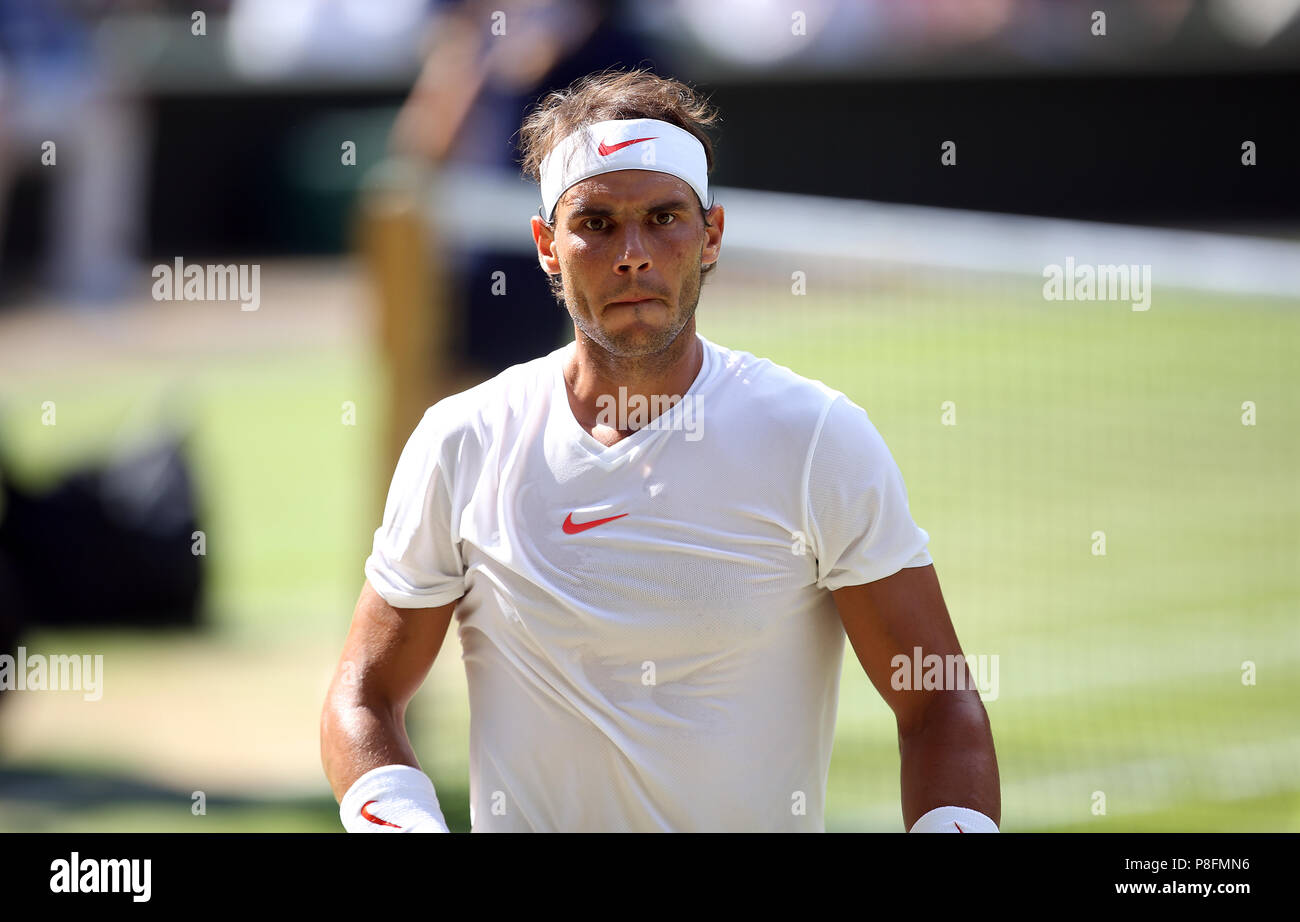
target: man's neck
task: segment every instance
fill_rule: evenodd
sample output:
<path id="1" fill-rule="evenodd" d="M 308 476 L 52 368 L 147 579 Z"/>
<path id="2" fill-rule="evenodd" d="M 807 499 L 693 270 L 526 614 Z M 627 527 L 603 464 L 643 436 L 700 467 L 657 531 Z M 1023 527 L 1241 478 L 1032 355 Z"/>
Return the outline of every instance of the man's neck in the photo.
<path id="1" fill-rule="evenodd" d="M 628 358 L 613 355 L 584 335 L 581 330 L 575 330 L 576 349 L 563 370 L 570 407 L 580 425 L 602 444 L 612 445 L 635 432 L 635 428 L 618 428 L 618 419 L 612 427 L 601 417 L 602 409 L 608 410 L 610 399 L 618 406 L 637 397 L 646 398 L 650 407 L 661 406 L 663 397 L 679 397 L 685 394 L 694 382 L 703 364 L 703 347 L 696 334 L 693 317 L 669 347 L 661 353 Z"/>

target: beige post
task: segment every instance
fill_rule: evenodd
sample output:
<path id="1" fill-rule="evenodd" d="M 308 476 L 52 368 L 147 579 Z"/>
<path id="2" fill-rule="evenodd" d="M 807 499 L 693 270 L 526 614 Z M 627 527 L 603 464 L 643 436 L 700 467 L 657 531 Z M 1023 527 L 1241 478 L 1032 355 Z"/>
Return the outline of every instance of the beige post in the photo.
<path id="1" fill-rule="evenodd" d="M 382 513 L 384 496 L 403 446 L 427 407 L 449 392 L 446 371 L 453 365 L 448 349 L 450 319 L 438 261 L 436 233 L 425 216 L 431 179 L 427 167 L 392 159 L 381 166 L 368 178 L 359 203 L 358 244 L 375 297 L 375 327 L 382 365 L 386 373 L 387 409 L 381 466 L 378 520 Z"/>

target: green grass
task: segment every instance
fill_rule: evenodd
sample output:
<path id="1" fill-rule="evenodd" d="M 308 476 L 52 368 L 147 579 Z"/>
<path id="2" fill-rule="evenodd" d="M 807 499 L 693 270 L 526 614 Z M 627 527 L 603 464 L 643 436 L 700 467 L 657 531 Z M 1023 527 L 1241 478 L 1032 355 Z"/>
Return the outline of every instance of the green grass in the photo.
<path id="1" fill-rule="evenodd" d="M 989 280 L 927 288 L 918 277 L 902 288 L 792 296 L 704 290 L 699 330 L 716 342 L 755 352 L 842 390 L 867 409 L 905 473 L 914 517 L 927 531 L 950 610 L 966 651 L 1000 656 L 999 697 L 988 702 L 1003 782 L 1004 829 L 1139 831 L 1300 831 L 1299 729 L 1300 667 L 1300 398 L 1294 359 L 1300 340 L 1300 304 L 1156 291 L 1150 312 L 1131 312 L 1126 305 L 1043 302 L 1037 284 Z M 10 392 L 0 436 L 27 470 L 55 471 L 101 444 L 140 393 L 184 382 L 208 524 L 211 641 L 259 648 L 263 663 L 309 663 L 327 676 L 351 612 L 376 516 L 380 398 L 376 364 L 364 353 L 316 352 L 135 371 L 105 387 L 91 369 L 82 377 L 54 376 Z M 58 797 L 16 803 L 0 775 L 0 828 L 78 829 L 334 830 L 338 820 L 313 751 L 306 751 L 295 790 L 267 803 L 241 784 L 214 785 L 207 817 L 190 815 L 187 784 L 68 809 Z M 827 808 L 830 829 L 900 829 L 897 746 L 892 718 L 847 649 Z M 455 828 L 467 828 L 467 710 L 454 635 L 410 714 L 411 731 Z M 148 721 L 121 728 L 121 749 L 110 754 L 56 735 L 4 768 L 44 772 L 59 765 L 72 792 L 101 766 L 146 782 L 154 775 L 149 763 L 132 759 L 132 734 L 150 734 Z M 195 641 L 191 638 L 115 646 L 115 669 L 134 675 Z M 319 687 L 267 682 L 264 693 L 318 703 Z M 28 404 L 58 399 L 59 426 L 32 426 Z M 358 404 L 356 427 L 339 423 L 343 400 Z M 1242 426 L 1242 404 L 1257 405 L 1257 426 Z M 1242 663 L 1255 663 L 1257 684 L 1242 685 Z M 955 404 L 956 426 L 941 423 L 944 401 Z M 1095 531 L 1105 532 L 1106 555 L 1092 554 Z M 259 759 L 232 740 L 230 759 Z M 1091 812 L 1098 790 L 1106 796 L 1105 815 Z M 209 667 L 197 657 L 194 681 Z"/>
<path id="2" fill-rule="evenodd" d="M 822 379 L 866 408 L 904 471 L 914 517 L 927 531 L 950 610 L 966 651 L 1000 656 L 998 700 L 989 702 L 1004 789 L 1004 828 L 1135 830 L 1300 830 L 1300 786 L 1290 768 L 1300 756 L 1294 701 L 1300 700 L 1300 628 L 1295 607 L 1300 596 L 1300 408 L 1293 359 L 1300 341 L 1300 305 L 1159 292 L 1150 312 L 1133 312 L 1121 304 L 1046 304 L 1033 284 L 991 283 L 963 291 L 842 294 L 805 309 L 797 297 L 759 300 L 699 321 L 704 335 Z M 828 827 L 901 829 L 893 720 L 849 654 L 827 806 Z M 1098 789 L 1107 795 L 1107 816 L 1094 817 L 1090 797 Z M 1256 403 L 1257 426 L 1242 426 L 1242 402 Z M 1242 686 L 1242 662 L 1256 663 L 1257 685 Z M 1106 556 L 1092 555 L 1094 531 L 1105 532 Z M 956 425 L 941 424 L 944 401 L 955 404 Z"/>

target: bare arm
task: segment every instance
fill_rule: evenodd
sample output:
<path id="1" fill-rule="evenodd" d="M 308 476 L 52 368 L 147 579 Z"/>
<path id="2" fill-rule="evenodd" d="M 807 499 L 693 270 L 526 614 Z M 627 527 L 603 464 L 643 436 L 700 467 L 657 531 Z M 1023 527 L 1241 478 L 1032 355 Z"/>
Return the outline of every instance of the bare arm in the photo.
<path id="1" fill-rule="evenodd" d="M 962 653 L 932 564 L 922 567 L 905 568 L 887 578 L 834 591 L 833 595 L 848 637 L 865 672 L 896 715 L 899 736 L 903 817 L 908 830 L 925 813 L 941 805 L 973 808 L 1000 824 L 1000 789 L 997 762 L 988 717 L 968 672 L 964 690 L 895 689 L 891 681 L 895 668 L 891 661 L 898 653 L 906 656 L 910 664 L 917 646 L 925 657 L 933 653 L 943 657 Z"/>
<path id="2" fill-rule="evenodd" d="M 467 0 L 441 16 L 433 31 L 434 42 L 414 87 L 395 121 L 391 145 L 397 152 L 423 156 L 438 164 L 447 158 L 475 102 L 490 82 L 523 93 L 537 85 L 559 60 L 574 51 L 598 25 L 593 9 L 581 4 L 572 9 L 561 30 L 544 17 L 528 15 L 533 3 L 519 0 Z M 490 32 L 494 17 L 504 15 L 509 28 L 502 34 Z"/>
<path id="3" fill-rule="evenodd" d="M 372 769 L 391 763 L 420 767 L 405 731 L 404 718 L 406 706 L 428 673 L 445 638 L 456 602 L 435 608 L 399 609 L 388 604 L 366 581 L 358 601 L 344 649 L 325 700 L 321 721 L 321 750 L 323 767 L 337 800 L 341 800 L 356 779 Z"/>

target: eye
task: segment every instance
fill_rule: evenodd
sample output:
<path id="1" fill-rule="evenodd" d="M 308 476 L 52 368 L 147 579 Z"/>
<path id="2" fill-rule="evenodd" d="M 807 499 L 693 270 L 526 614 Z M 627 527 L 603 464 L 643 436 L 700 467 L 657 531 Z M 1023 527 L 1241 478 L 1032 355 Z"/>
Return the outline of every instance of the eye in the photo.
<path id="1" fill-rule="evenodd" d="M 655 220 L 658 225 L 665 226 L 671 224 L 676 220 L 676 215 L 670 212 L 662 212 L 657 214 Z M 666 218 L 670 219 L 666 221 L 659 219 Z"/>
<path id="2" fill-rule="evenodd" d="M 603 217 L 592 217 L 583 222 L 583 225 L 586 229 L 594 231 L 600 231 L 606 229 L 603 223 L 601 227 L 595 227 L 591 226 L 592 222 L 606 222 L 607 219 Z"/>

